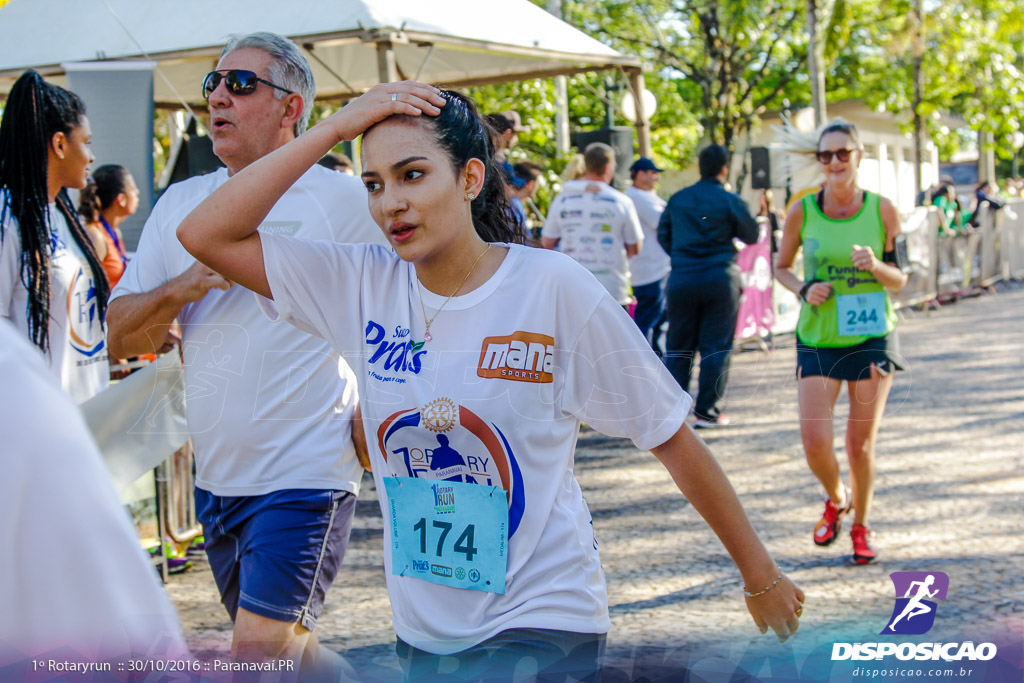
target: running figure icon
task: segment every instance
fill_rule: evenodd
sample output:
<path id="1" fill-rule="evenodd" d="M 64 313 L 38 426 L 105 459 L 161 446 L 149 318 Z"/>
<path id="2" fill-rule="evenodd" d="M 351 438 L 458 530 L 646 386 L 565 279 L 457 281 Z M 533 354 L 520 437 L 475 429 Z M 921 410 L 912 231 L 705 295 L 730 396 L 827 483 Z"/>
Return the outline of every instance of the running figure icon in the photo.
<path id="1" fill-rule="evenodd" d="M 900 614 L 891 622 L 887 628 L 895 633 L 895 624 L 905 616 L 908 621 L 914 617 L 932 612 L 934 607 L 921 601 L 925 598 L 933 598 L 940 592 L 937 587 L 933 592 L 928 589 L 935 583 L 935 576 L 930 573 L 923 581 L 915 581 L 911 582 L 903 598 L 910 598 L 908 602 Z M 912 596 L 916 586 L 917 593 Z"/>

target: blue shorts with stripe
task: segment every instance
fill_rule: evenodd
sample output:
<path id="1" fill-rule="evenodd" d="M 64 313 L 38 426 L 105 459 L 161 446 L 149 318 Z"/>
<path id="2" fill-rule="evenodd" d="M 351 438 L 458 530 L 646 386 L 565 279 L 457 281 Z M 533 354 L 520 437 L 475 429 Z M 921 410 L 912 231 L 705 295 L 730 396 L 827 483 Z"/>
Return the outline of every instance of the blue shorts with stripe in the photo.
<path id="1" fill-rule="evenodd" d="M 197 516 L 203 527 L 207 554 L 224 605 L 234 621 L 238 607 L 271 619 L 299 624 L 312 631 L 322 610 L 327 590 L 333 582 L 342 563 L 351 532 L 356 496 L 346 491 L 307 489 L 289 489 L 256 496 L 218 496 L 197 487 L 195 492 Z"/>

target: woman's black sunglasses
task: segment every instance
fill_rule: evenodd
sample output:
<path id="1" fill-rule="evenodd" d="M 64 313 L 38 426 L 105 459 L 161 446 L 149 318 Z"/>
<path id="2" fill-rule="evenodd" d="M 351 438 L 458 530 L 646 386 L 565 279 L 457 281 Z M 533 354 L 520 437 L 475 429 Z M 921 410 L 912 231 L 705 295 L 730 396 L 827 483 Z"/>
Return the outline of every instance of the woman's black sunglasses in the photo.
<path id="1" fill-rule="evenodd" d="M 836 150 L 826 150 L 818 151 L 816 156 L 818 161 L 823 164 L 828 164 L 831 162 L 833 155 L 841 162 L 845 162 L 849 161 L 850 155 L 855 150 L 847 149 L 838 149 Z"/>
<path id="2" fill-rule="evenodd" d="M 291 94 L 295 92 L 257 76 L 255 72 L 248 70 L 232 69 L 230 70 L 212 71 L 206 75 L 203 81 L 202 89 L 204 98 L 208 99 L 220 84 L 223 79 L 228 89 L 232 94 L 244 96 L 254 93 L 258 83 L 262 83 Z"/>

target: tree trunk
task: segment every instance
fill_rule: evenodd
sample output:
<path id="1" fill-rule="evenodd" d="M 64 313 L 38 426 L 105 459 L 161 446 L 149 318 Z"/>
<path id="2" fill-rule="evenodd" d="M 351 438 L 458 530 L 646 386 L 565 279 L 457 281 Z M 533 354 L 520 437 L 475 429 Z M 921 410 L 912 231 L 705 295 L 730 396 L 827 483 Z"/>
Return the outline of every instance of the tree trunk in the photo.
<path id="1" fill-rule="evenodd" d="M 915 23 L 915 30 L 913 48 L 913 101 L 912 105 L 913 117 L 914 165 L 914 172 L 916 193 L 925 189 L 923 174 L 923 146 L 924 124 L 920 111 L 923 97 L 924 81 L 923 68 L 924 36 L 924 23 L 923 4 L 922 0 L 916 0 L 912 14 L 912 19 Z"/>
<path id="2" fill-rule="evenodd" d="M 821 126 L 826 119 L 826 97 L 824 59 L 824 42 L 822 38 L 820 24 L 827 24 L 827 18 L 824 12 L 819 11 L 818 0 L 807 0 L 808 56 L 808 63 L 812 94 L 812 103 L 816 126 Z"/>

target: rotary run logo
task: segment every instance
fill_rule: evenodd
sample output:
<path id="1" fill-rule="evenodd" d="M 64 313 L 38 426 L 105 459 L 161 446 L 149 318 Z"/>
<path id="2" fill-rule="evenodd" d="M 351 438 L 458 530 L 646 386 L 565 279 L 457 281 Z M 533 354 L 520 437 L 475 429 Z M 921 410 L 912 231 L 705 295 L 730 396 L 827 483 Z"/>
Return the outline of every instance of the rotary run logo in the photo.
<path id="1" fill-rule="evenodd" d="M 949 576 L 942 572 L 894 572 L 889 575 L 895 587 L 896 598 L 893 612 L 888 624 L 880 633 L 885 634 L 918 635 L 923 634 L 932 628 L 936 614 L 937 604 L 934 599 L 945 601 L 949 585 Z"/>
<path id="2" fill-rule="evenodd" d="M 525 495 L 521 470 L 507 438 L 497 426 L 488 423 L 468 408 L 442 396 L 432 400 L 421 407 L 398 411 L 384 420 L 377 432 L 379 449 L 394 475 L 501 487 L 505 491 L 509 512 L 509 539 L 516 532 L 525 508 Z M 448 493 L 438 486 L 435 490 L 435 504 L 442 506 L 455 501 L 442 500 L 438 493 Z"/>
<path id="3" fill-rule="evenodd" d="M 72 347 L 81 354 L 90 358 L 96 355 L 105 348 L 105 340 L 102 325 L 98 315 L 98 304 L 95 286 L 92 278 L 79 267 L 68 288 L 67 309 L 67 316 L 70 342 Z"/>

